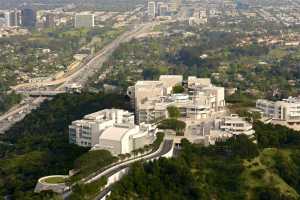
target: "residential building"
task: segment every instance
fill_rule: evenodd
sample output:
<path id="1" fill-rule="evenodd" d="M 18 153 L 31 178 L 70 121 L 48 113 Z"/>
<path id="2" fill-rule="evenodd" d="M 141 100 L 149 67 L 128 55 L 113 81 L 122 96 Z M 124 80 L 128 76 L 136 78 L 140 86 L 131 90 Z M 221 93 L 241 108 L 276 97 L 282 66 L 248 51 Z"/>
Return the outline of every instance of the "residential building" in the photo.
<path id="1" fill-rule="evenodd" d="M 82 13 L 78 14 L 76 14 L 75 17 L 75 28 L 91 28 L 95 26 L 95 18 L 94 14 Z"/>
<path id="2" fill-rule="evenodd" d="M 92 149 L 105 149 L 109 151 L 115 155 L 127 153 L 130 153 L 132 150 L 140 148 L 148 144 L 150 144 L 154 141 L 156 132 L 156 127 L 148 124 L 140 124 L 139 126 L 134 124 L 134 115 L 128 111 L 117 109 L 106 109 L 84 116 L 82 120 L 73 121 L 69 128 L 69 142 L 81 146 L 88 147 L 92 147 Z"/>
<path id="3" fill-rule="evenodd" d="M 263 115 L 266 117 L 272 118 L 274 120 L 283 121 L 289 124 L 290 125 L 299 125 L 300 123 L 300 98 L 298 97 L 289 97 L 288 99 L 284 99 L 280 101 L 270 101 L 262 99 L 257 100 L 256 103 L 256 108 L 257 108 L 262 111 Z"/>

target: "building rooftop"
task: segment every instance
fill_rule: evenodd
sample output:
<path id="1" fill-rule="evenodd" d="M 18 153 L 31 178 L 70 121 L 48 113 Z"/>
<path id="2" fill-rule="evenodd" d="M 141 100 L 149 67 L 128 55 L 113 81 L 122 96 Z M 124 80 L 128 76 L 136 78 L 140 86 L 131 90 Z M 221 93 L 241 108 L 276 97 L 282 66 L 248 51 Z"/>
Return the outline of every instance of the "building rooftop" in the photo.
<path id="1" fill-rule="evenodd" d="M 288 103 L 300 103 L 300 97 L 288 97 L 288 99 L 284 99 L 281 101 Z"/>
<path id="2" fill-rule="evenodd" d="M 151 86 L 160 85 L 163 83 L 160 81 L 151 81 L 145 80 L 147 81 L 138 81 L 136 82 L 136 86 Z"/>
<path id="3" fill-rule="evenodd" d="M 103 132 L 100 136 L 100 140 L 103 139 L 119 141 L 121 141 L 122 137 L 130 130 L 130 128 L 122 127 L 111 127 L 109 128 L 108 128 L 104 131 Z"/>

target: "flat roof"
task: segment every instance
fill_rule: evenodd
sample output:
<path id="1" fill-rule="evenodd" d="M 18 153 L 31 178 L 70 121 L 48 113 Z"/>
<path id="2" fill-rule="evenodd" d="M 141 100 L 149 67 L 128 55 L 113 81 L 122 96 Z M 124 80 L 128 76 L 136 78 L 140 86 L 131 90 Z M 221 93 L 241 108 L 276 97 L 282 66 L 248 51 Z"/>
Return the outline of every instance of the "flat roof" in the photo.
<path id="1" fill-rule="evenodd" d="M 138 81 L 136 82 L 136 86 L 145 86 L 158 85 L 163 83 L 160 81 L 154 81 L 148 80 L 150 81 L 146 80 L 144 81 Z"/>
<path id="2" fill-rule="evenodd" d="M 110 140 L 121 141 L 122 137 L 130 130 L 129 128 L 117 127 L 109 127 L 111 128 L 107 128 L 100 136 L 100 139 L 105 139 Z"/>
<path id="3" fill-rule="evenodd" d="M 160 76 L 159 80 L 164 79 L 183 79 L 183 76 L 181 75 L 160 75 Z"/>

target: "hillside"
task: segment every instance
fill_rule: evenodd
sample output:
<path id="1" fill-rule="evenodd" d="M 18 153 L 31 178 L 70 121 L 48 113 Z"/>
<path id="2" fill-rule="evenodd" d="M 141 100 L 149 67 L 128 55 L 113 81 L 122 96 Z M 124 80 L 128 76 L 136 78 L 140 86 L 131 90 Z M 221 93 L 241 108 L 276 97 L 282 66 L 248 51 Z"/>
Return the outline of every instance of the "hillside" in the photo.
<path id="1" fill-rule="evenodd" d="M 138 164 L 134 166 L 127 177 L 126 177 L 114 187 L 109 200 L 132 199 L 186 199 L 190 200 L 195 199 L 220 199 L 275 200 L 295 200 L 299 199 L 300 189 L 300 137 L 299 133 L 280 126 L 265 125 L 259 122 L 256 122 L 258 145 L 251 142 L 244 135 L 224 142 L 221 142 L 214 146 L 204 147 L 198 145 L 192 144 L 185 140 L 183 142 L 183 147 L 179 156 L 171 160 L 163 159 L 145 164 Z M 269 137 L 269 141 L 265 140 Z"/>

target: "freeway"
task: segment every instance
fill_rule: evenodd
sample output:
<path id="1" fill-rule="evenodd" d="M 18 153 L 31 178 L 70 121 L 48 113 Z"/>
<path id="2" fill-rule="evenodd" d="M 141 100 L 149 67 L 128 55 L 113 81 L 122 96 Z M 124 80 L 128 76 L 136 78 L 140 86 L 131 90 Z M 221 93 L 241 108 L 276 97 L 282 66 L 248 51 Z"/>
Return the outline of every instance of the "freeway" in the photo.
<path id="1" fill-rule="evenodd" d="M 21 120 L 34 109 L 35 109 L 47 98 L 41 97 L 39 97 L 34 99 L 29 97 L 22 101 L 26 101 L 26 103 L 21 105 L 21 104 L 13 108 L 13 109 L 1 116 L 0 117 L 0 134 L 4 134 L 12 125 Z"/>
<path id="2" fill-rule="evenodd" d="M 122 43 L 128 42 L 139 34 L 144 33 L 150 30 L 154 27 L 155 23 L 151 22 L 147 23 L 145 23 L 134 26 L 132 29 L 124 33 L 112 42 L 106 46 L 99 52 L 81 68 L 72 74 L 68 77 L 65 78 L 65 83 L 58 87 L 58 89 L 65 87 L 66 84 L 75 83 L 80 84 L 84 86 L 88 81 L 90 77 L 100 69 L 105 61 L 107 61 L 110 56 L 119 46 Z"/>
<path id="3" fill-rule="evenodd" d="M 144 23 L 134 26 L 129 30 L 122 34 L 109 44 L 107 45 L 92 58 L 85 63 L 72 73 L 70 73 L 68 77 L 64 77 L 62 84 L 54 89 L 55 91 L 59 91 L 65 88 L 68 84 L 72 83 L 76 83 L 83 86 L 88 82 L 90 77 L 95 73 L 100 70 L 104 62 L 107 61 L 111 54 L 118 48 L 121 43 L 128 42 L 132 39 L 138 35 L 146 32 L 152 29 L 155 23 L 151 22 L 149 23 Z M 36 108 L 38 105 L 34 102 L 28 102 L 27 105 L 19 105 L 18 112 L 14 110 L 7 112 L 4 116 L 0 116 L 0 133 L 3 133 L 10 127 L 15 123 L 24 118 L 26 114 L 30 113 L 32 109 Z M 39 97 L 35 100 L 40 103 L 47 98 Z M 53 88 L 49 94 L 54 94 Z M 43 93 L 48 94 L 47 89 Z M 12 118 L 15 120 L 7 120 Z M 22 93 L 26 93 L 24 90 Z"/>

